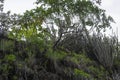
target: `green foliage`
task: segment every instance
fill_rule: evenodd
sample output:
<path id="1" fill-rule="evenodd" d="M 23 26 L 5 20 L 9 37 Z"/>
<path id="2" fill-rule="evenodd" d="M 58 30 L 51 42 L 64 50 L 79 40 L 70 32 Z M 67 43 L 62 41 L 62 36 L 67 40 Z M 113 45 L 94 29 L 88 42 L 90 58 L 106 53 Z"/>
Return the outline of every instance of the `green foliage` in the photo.
<path id="1" fill-rule="evenodd" d="M 10 74 L 10 71 L 12 71 L 14 69 L 14 62 L 16 61 L 16 56 L 12 54 L 5 55 L 5 57 L 3 59 L 1 59 L 1 63 L 0 64 L 2 65 L 0 66 L 0 72 L 2 72 L 2 74 L 1 74 L 3 77 L 8 77 L 9 74 Z M 15 75 L 12 75 L 11 77 Z M 2 64 L 1 63 L 2 63 Z"/>
<path id="2" fill-rule="evenodd" d="M 78 53 L 80 54 L 72 53 L 71 52 L 71 56 L 69 56 L 68 55 L 67 60 L 69 60 L 77 64 L 85 65 L 83 64 L 87 65 L 85 64 L 91 64 L 92 61 L 88 58 L 86 57 L 84 53 Z"/>
<path id="3" fill-rule="evenodd" d="M 91 27 L 95 28 L 99 33 L 101 30 L 111 26 L 110 23 L 115 21 L 111 17 L 106 15 L 104 10 L 99 7 L 100 3 L 100 0 L 37 0 L 36 4 L 40 4 L 39 6 L 34 9 L 28 11 L 28 10 L 22 15 L 10 15 L 10 13 L 7 13 L 2 16 L 0 14 L 0 20 L 1 18 L 0 24 L 4 24 L 2 25 L 1 25 L 3 30 L 8 30 L 8 35 L 3 36 L 4 32 L 3 34 L 2 32 L 2 37 L 8 37 L 12 40 L 5 39 L 5 40 L 0 39 L 0 79 L 2 75 L 6 78 L 0 80 L 7 80 L 8 77 L 11 80 L 25 79 L 26 80 L 38 80 L 40 79 L 47 80 L 51 79 L 56 80 L 88 80 L 86 79 L 93 80 L 104 80 L 106 79 L 106 75 L 111 76 L 107 70 L 100 64 L 97 63 L 97 60 L 93 60 L 86 56 L 88 49 L 87 51 L 86 47 L 94 45 L 92 43 L 91 45 L 89 39 L 91 39 L 88 32 L 87 27 Z M 104 65 L 110 63 L 110 67 L 111 65 L 111 60 L 112 56 L 110 52 L 112 46 L 113 47 L 117 45 L 115 44 L 114 46 L 108 45 L 109 47 L 108 51 L 105 45 L 107 40 L 109 41 L 106 43 L 109 43 L 111 39 L 102 40 L 103 39 L 101 36 L 101 42 L 102 47 L 100 46 L 96 47 L 96 43 L 95 48 L 98 53 L 100 53 L 99 58 L 102 53 L 102 55 L 105 60 L 107 59 L 108 61 L 103 61 Z M 115 60 L 115 65 L 119 65 L 118 59 L 116 62 Z M 4 6 L 0 4 L 0 9 Z M 54 78 L 57 76 L 59 79 Z M 1 9 L 0 13 L 3 13 Z M 98 41 L 94 41 L 93 43 L 97 42 Z M 105 57 L 103 55 L 106 54 Z M 1 38 L 1 33 L 0 36 Z M 83 35 L 82 37 L 80 36 Z M 114 44 L 114 39 L 113 42 Z M 101 49 L 104 48 L 103 50 Z M 82 51 L 85 50 L 84 52 Z"/>
<path id="4" fill-rule="evenodd" d="M 92 0 L 73 0 L 69 1 L 65 0 L 37 0 L 37 2 L 35 3 L 39 4 L 43 4 L 39 7 L 41 7 L 48 12 L 50 16 L 48 17 L 52 20 L 53 20 L 58 27 L 58 28 L 62 27 L 59 25 L 59 22 L 55 22 L 59 19 L 62 20 L 62 17 L 64 22 L 65 22 L 65 27 L 69 28 L 70 26 L 70 25 L 74 24 L 72 20 L 76 17 L 77 17 L 79 21 L 79 25 L 80 23 L 83 25 L 85 25 L 81 22 L 84 20 L 86 27 L 87 25 L 90 26 L 96 27 L 97 30 L 104 29 L 102 28 L 110 27 L 110 22 L 114 22 L 112 18 L 110 16 L 106 16 L 105 12 L 106 11 L 98 7 L 100 6 L 97 5 L 100 5 L 100 0 L 90 1 Z M 95 19 L 92 18 L 94 17 Z M 74 27 L 77 25 L 73 26 Z M 78 26 L 81 27 L 83 26 Z M 46 7 L 47 6 L 49 7 Z"/>
<path id="5" fill-rule="evenodd" d="M 4 60 L 8 62 L 14 62 L 16 60 L 16 56 L 13 54 L 7 54 L 9 55 L 5 55 Z"/>
<path id="6" fill-rule="evenodd" d="M 10 65 L 6 64 L 3 64 L 2 66 L 1 64 L 0 71 L 1 69 L 4 73 L 4 75 L 8 75 L 9 73 L 8 74 L 10 67 L 11 69 Z"/>
<path id="7" fill-rule="evenodd" d="M 93 66 L 89 66 L 88 69 L 93 75 L 94 73 L 94 76 L 100 78 L 98 79 L 102 79 L 103 76 L 105 76 L 105 71 L 99 68 Z"/>
<path id="8" fill-rule="evenodd" d="M 12 41 L 8 41 L 3 39 L 1 40 L 0 41 L 0 50 L 5 50 L 8 51 L 6 50 L 13 51 L 14 45 Z"/>
<path id="9" fill-rule="evenodd" d="M 68 54 L 62 51 L 54 51 L 51 49 L 50 48 L 46 54 L 46 58 L 47 57 L 54 60 L 60 60 L 64 59 L 67 55 Z"/>
<path id="10" fill-rule="evenodd" d="M 74 69 L 74 72 L 76 76 L 80 76 L 86 78 L 90 78 L 90 74 L 89 74 L 82 70 L 78 69 Z"/>

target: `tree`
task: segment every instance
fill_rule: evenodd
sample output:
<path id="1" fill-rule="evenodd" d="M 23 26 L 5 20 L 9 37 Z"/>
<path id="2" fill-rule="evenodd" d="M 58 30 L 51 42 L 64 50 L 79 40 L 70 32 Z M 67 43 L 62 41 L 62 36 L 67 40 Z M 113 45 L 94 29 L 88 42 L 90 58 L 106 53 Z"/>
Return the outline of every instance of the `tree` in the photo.
<path id="1" fill-rule="evenodd" d="M 38 8 L 43 8 L 47 14 L 50 14 L 45 18 L 44 23 L 48 26 L 49 32 L 50 32 L 52 37 L 50 38 L 54 40 L 54 45 L 53 47 L 57 46 L 57 45 L 61 40 L 63 38 L 68 34 L 74 33 L 78 33 L 81 31 L 79 30 L 85 31 L 85 33 L 89 40 L 88 34 L 89 34 L 87 30 L 88 28 L 86 27 L 90 27 L 91 29 L 95 29 L 98 31 L 96 32 L 101 32 L 102 29 L 104 29 L 104 30 L 109 27 L 109 28 L 111 27 L 110 23 L 114 21 L 111 16 L 107 16 L 105 13 L 105 10 L 99 8 L 101 1 L 99 0 L 37 0 L 36 4 L 40 4 L 40 7 Z"/>
<path id="2" fill-rule="evenodd" d="M 60 80 L 67 79 L 65 80 L 96 79 L 101 80 L 108 79 L 109 76 L 113 67 L 114 58 L 116 53 L 116 46 L 117 46 L 115 37 L 103 37 L 99 35 L 89 35 L 89 28 L 99 33 L 103 30 L 104 30 L 109 27 L 110 29 L 110 22 L 114 22 L 112 18 L 112 17 L 106 15 L 104 10 L 100 8 L 99 9 L 100 4 L 100 0 L 37 0 L 38 7 L 34 9 L 28 11 L 28 10 L 22 15 L 11 15 L 10 12 L 6 13 L 5 14 L 2 10 L 3 4 L 1 5 L 0 20 L 0 27 L 1 33 L 4 37 L 4 31 L 9 33 L 7 37 L 6 36 L 7 40 L 5 39 L 4 39 L 0 40 L 1 42 L 0 51 L 1 55 L 0 58 L 0 76 L 2 80 L 9 80 L 7 79 L 14 80 L 20 79 L 23 80 L 23 79 L 30 80 L 37 80 L 41 79 L 46 80 Z M 90 53 L 95 55 L 95 57 L 94 56 L 90 57 L 88 54 Z M 8 37 L 11 39 L 12 40 L 8 40 Z M 91 58 L 97 58 L 97 59 L 98 60 L 94 59 Z M 0 1 L 3 3 L 3 0 Z M 50 75 L 47 77 L 45 76 Z M 100 64 L 97 63 L 100 62 Z M 119 75 L 115 76 L 116 77 Z M 0 38 L 1 39 L 1 35 Z"/>
<path id="3" fill-rule="evenodd" d="M 17 23 L 19 19 L 19 15 L 15 14 L 11 15 L 10 11 L 7 11 L 7 13 L 3 12 L 4 6 L 4 0 L 0 0 L 0 37 L 3 38 L 1 37 L 7 38 L 7 36 L 10 30 L 16 23 L 16 21 Z"/>
<path id="4" fill-rule="evenodd" d="M 35 42 L 35 44 L 40 44 L 38 45 L 44 44 L 41 46 L 47 46 L 48 44 L 52 45 L 53 49 L 57 49 L 56 48 L 59 44 L 62 46 L 68 43 L 64 43 L 64 39 L 66 39 L 70 36 L 72 35 L 73 37 L 81 35 L 85 35 L 83 36 L 88 38 L 89 44 L 93 45 L 89 36 L 89 31 L 88 29 L 96 30 L 96 32 L 100 33 L 101 31 L 106 29 L 107 28 L 111 28 L 110 22 L 114 22 L 114 21 L 111 16 L 107 16 L 105 13 L 105 10 L 104 10 L 99 7 L 101 2 L 100 0 L 69 0 L 71 1 L 65 0 L 37 0 L 36 3 L 37 5 L 38 3 L 38 7 L 29 11 L 27 11 L 16 20 L 14 20 L 17 24 L 12 27 L 12 33 L 11 31 L 12 36 L 13 36 L 20 40 L 22 39 L 29 42 Z M 74 40 L 75 41 L 78 39 Z M 59 43 L 61 42 L 62 44 Z"/>

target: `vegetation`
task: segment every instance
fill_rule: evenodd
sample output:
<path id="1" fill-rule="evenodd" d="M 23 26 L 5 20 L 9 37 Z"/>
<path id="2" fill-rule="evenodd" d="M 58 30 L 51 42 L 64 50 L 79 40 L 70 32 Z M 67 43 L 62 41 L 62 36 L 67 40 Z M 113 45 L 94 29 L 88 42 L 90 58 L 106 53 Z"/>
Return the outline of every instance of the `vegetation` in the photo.
<path id="1" fill-rule="evenodd" d="M 107 36 L 101 32 L 105 31 L 107 28 L 111 28 L 111 23 L 115 21 L 111 17 L 106 15 L 104 10 L 100 8 L 101 0 L 37 0 L 36 3 L 39 6 L 34 9 L 28 10 L 22 15 L 15 14 L 11 14 L 8 10 L 7 14 L 3 12 L 3 8 L 4 0 L 0 0 L 0 57 L 0 80 L 119 80 L 120 78 L 120 49 L 118 40 L 115 35 Z"/>

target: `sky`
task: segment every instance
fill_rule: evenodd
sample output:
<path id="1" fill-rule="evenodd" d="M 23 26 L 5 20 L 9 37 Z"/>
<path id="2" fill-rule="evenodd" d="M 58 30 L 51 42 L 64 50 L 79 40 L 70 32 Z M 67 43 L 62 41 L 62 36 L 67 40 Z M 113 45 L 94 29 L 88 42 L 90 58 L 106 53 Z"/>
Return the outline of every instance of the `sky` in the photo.
<path id="1" fill-rule="evenodd" d="M 4 11 L 6 12 L 7 11 L 11 11 L 11 13 L 18 13 L 19 14 L 20 13 L 21 14 L 27 10 L 29 10 L 35 8 L 36 5 L 34 4 L 36 0 L 5 0 L 4 5 Z"/>
<path id="2" fill-rule="evenodd" d="M 102 0 L 101 8 L 106 10 L 106 13 L 111 16 L 112 16 L 116 23 L 114 24 L 112 24 L 113 30 L 117 35 L 117 30 L 118 32 L 118 36 L 120 41 L 120 26 L 119 28 L 120 22 L 120 8 L 119 10 L 120 6 L 120 3 L 119 5 L 120 1 L 120 0 Z M 29 10 L 35 8 L 36 5 L 33 3 L 37 0 L 5 0 L 4 9 L 5 12 L 10 10 L 12 12 L 10 13 L 14 13 L 23 14 L 21 13 L 25 12 L 25 10 Z M 111 34 L 111 31 L 108 30 L 108 34 Z"/>
<path id="3" fill-rule="evenodd" d="M 119 42 L 120 40 L 120 3 L 119 5 L 120 1 L 120 0 L 102 0 L 102 4 L 101 7 L 106 10 L 106 13 L 111 16 L 112 16 L 116 23 L 112 24 L 113 29 L 115 33 L 118 34 Z M 117 32 L 118 32 L 119 33 L 117 33 Z"/>

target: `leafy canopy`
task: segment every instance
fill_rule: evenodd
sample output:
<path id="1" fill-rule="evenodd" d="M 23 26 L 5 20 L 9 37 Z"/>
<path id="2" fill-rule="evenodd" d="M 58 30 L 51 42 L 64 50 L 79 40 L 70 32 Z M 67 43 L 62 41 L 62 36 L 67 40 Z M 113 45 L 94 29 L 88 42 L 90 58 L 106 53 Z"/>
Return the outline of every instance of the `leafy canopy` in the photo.
<path id="1" fill-rule="evenodd" d="M 90 27 L 91 29 L 95 29 L 99 32 L 103 29 L 109 28 L 111 27 L 110 23 L 114 21 L 111 16 L 107 16 L 105 13 L 105 10 L 101 9 L 100 6 L 101 1 L 99 0 L 37 0 L 36 3 L 37 5 L 38 3 L 38 7 L 29 11 L 26 11 L 23 16 L 22 14 L 18 21 L 19 21 L 16 28 L 16 26 L 12 28 L 12 36 L 16 36 L 18 40 L 19 39 L 23 39 L 34 42 L 38 42 L 41 41 L 41 43 L 48 43 L 50 39 L 53 43 L 55 45 L 68 34 L 75 33 L 79 33 L 81 29 L 86 31 L 87 29 L 85 28 Z"/>

